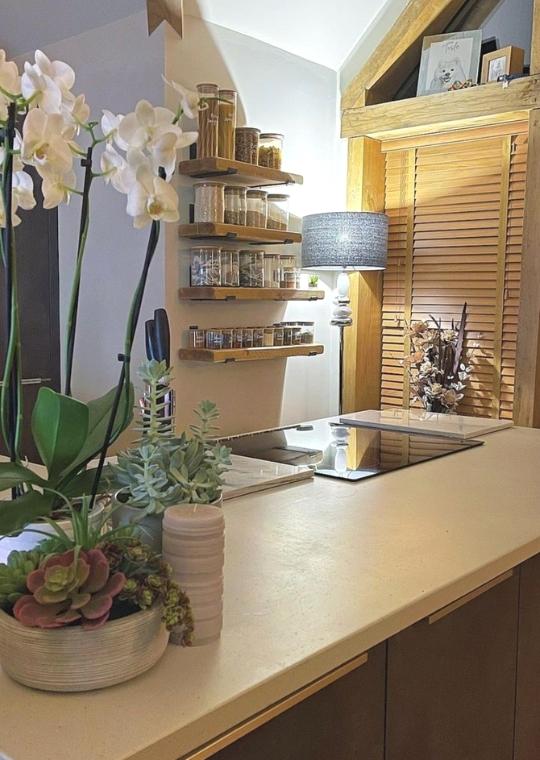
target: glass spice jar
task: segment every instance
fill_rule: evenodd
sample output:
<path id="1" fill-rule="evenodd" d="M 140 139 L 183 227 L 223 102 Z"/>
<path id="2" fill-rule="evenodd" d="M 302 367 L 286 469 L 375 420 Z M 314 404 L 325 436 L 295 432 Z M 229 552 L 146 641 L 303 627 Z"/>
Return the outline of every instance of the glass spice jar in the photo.
<path id="1" fill-rule="evenodd" d="M 218 156 L 218 135 L 219 113 L 219 102 L 218 98 L 219 94 L 218 85 L 210 83 L 200 83 L 196 88 L 201 98 L 203 107 L 198 113 L 198 128 L 197 151 L 197 158 L 205 158 Z"/>
<path id="2" fill-rule="evenodd" d="M 224 183 L 212 181 L 202 181 L 194 184 L 195 194 L 194 223 L 203 222 L 224 223 Z"/>
<path id="3" fill-rule="evenodd" d="M 225 224 L 246 225 L 247 200 L 246 195 L 246 188 L 239 186 L 226 186 L 224 190 L 224 202 L 225 206 L 224 217 Z"/>
<path id="4" fill-rule="evenodd" d="M 234 90 L 224 89 L 218 91 L 218 108 L 219 112 L 218 131 L 218 156 L 227 159 L 234 159 L 235 155 L 235 135 L 237 104 L 237 92 Z"/>
<path id="5" fill-rule="evenodd" d="M 196 325 L 191 325 L 189 328 L 189 344 L 191 348 L 200 349 L 205 349 L 205 330 L 200 328 Z"/>
<path id="6" fill-rule="evenodd" d="M 235 249 L 221 248 L 220 258 L 221 262 L 221 286 L 226 287 L 239 287 L 239 252 Z"/>
<path id="7" fill-rule="evenodd" d="M 246 327 L 242 329 L 243 348 L 252 348 L 253 346 L 254 332 L 254 328 L 250 327 Z"/>
<path id="8" fill-rule="evenodd" d="M 277 254 L 264 253 L 264 288 L 280 288 L 279 256 Z"/>
<path id="9" fill-rule="evenodd" d="M 264 328 L 264 339 L 263 344 L 265 347 L 269 347 L 274 346 L 274 328 L 269 326 Z"/>
<path id="10" fill-rule="evenodd" d="M 295 268 L 291 267 L 283 267 L 281 275 L 281 287 L 289 289 L 293 289 L 296 288 L 296 272 Z"/>
<path id="11" fill-rule="evenodd" d="M 264 327 L 253 327 L 253 348 L 260 348 L 264 346 Z"/>
<path id="12" fill-rule="evenodd" d="M 293 344 L 293 328 L 291 323 L 284 322 L 286 323 L 282 323 L 283 327 L 283 345 L 288 346 Z"/>
<path id="13" fill-rule="evenodd" d="M 289 195 L 285 194 L 268 194 L 267 197 L 268 206 L 267 219 L 267 229 L 284 230 L 288 230 L 289 214 L 288 208 L 289 200 Z"/>
<path id="14" fill-rule="evenodd" d="M 221 333 L 222 331 L 222 349 L 229 349 L 233 348 L 233 328 L 222 328 Z"/>
<path id="15" fill-rule="evenodd" d="M 233 328 L 233 348 L 242 348 L 244 344 L 243 341 L 243 328 Z"/>
<path id="16" fill-rule="evenodd" d="M 200 246 L 191 248 L 191 285 L 195 287 L 199 286 L 206 287 L 219 287 L 221 284 L 221 255 L 219 247 L 211 246 Z"/>
<path id="17" fill-rule="evenodd" d="M 237 127 L 235 130 L 235 160 L 247 163 L 257 164 L 258 160 L 258 154 L 260 130 L 256 128 L 246 127 Z"/>
<path id="18" fill-rule="evenodd" d="M 260 250 L 252 251 L 241 250 L 239 255 L 240 263 L 240 287 L 264 287 L 264 251 Z"/>
<path id="19" fill-rule="evenodd" d="M 205 339 L 207 349 L 217 350 L 223 348 L 223 337 L 222 330 L 217 328 L 211 328 L 206 330 L 206 341 Z"/>
<path id="20" fill-rule="evenodd" d="M 264 133 L 260 135 L 259 142 L 258 164 L 265 167 L 280 170 L 282 165 L 283 135 L 278 133 Z"/>
<path id="21" fill-rule="evenodd" d="M 275 323 L 273 327 L 274 341 L 273 345 L 278 346 L 284 346 L 284 329 L 282 323 Z"/>
<path id="22" fill-rule="evenodd" d="M 302 344 L 312 344 L 314 341 L 314 322 L 304 321 L 306 322 L 297 322 L 301 329 L 300 331 L 301 341 Z"/>
<path id="23" fill-rule="evenodd" d="M 247 211 L 246 220 L 247 226 L 253 227 L 266 228 L 267 216 L 267 192 L 259 190 L 248 190 L 246 194 L 247 200 Z"/>

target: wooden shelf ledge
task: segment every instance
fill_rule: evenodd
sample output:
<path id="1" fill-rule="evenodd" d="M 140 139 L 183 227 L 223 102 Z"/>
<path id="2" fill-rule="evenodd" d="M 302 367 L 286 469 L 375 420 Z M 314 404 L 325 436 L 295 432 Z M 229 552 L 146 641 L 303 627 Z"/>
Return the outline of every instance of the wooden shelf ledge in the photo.
<path id="1" fill-rule="evenodd" d="M 187 287 L 179 289 L 179 297 L 184 300 L 205 301 L 211 300 L 218 301 L 254 300 L 267 301 L 312 301 L 324 299 L 326 293 L 322 290 L 312 289 L 272 288 L 226 287 Z"/>
<path id="2" fill-rule="evenodd" d="M 312 356 L 324 354 L 324 346 L 320 344 L 302 344 L 302 345 L 236 349 L 179 349 L 179 359 L 187 361 L 199 361 L 213 363 L 218 363 L 242 361 L 251 361 L 281 359 L 297 356 Z"/>
<path id="3" fill-rule="evenodd" d="M 378 140 L 481 126 L 527 119 L 529 111 L 540 106 L 540 76 L 536 75 L 513 80 L 505 87 L 500 83 L 491 83 L 461 90 L 440 93 L 345 110 L 342 119 L 342 137 L 368 136 Z"/>
<path id="4" fill-rule="evenodd" d="M 226 224 L 205 222 L 205 223 L 184 224 L 179 226 L 179 236 L 184 238 L 199 239 L 221 239 L 263 245 L 299 243 L 302 239 L 301 234 L 296 232 Z"/>
<path id="5" fill-rule="evenodd" d="M 179 165 L 179 174 L 197 179 L 223 178 L 228 183 L 251 187 L 261 187 L 275 185 L 303 184 L 303 176 L 243 162 L 216 157 L 183 161 Z"/>

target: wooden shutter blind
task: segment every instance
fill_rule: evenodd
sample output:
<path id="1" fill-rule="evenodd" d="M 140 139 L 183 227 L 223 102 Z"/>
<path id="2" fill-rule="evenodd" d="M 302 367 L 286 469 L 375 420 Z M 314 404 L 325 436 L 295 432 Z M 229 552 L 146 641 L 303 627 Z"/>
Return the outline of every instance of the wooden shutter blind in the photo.
<path id="1" fill-rule="evenodd" d="M 500 127 L 495 130 L 477 130 L 468 139 L 440 136 L 423 144 L 386 143 L 385 204 L 390 221 L 388 265 L 384 275 L 383 304 L 381 402 L 382 408 L 411 405 L 408 378 L 402 366 L 403 355 L 408 352 L 408 342 L 404 335 L 404 324 L 434 316 L 442 318 L 445 327 L 458 320 L 464 301 L 468 304 L 466 348 L 471 355 L 474 369 L 469 386 L 459 408 L 461 414 L 513 418 L 513 405 L 527 147 L 526 125 L 510 125 L 506 135 Z"/>

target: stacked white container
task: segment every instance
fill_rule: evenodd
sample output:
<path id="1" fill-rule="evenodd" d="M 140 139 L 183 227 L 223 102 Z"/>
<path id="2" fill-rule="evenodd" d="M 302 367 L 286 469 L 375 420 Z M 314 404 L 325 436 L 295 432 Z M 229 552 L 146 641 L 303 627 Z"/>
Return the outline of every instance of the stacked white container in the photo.
<path id="1" fill-rule="evenodd" d="M 163 524 L 163 556 L 173 569 L 174 578 L 190 599 L 194 620 L 193 644 L 199 646 L 219 639 L 222 627 L 224 546 L 224 517 L 221 507 L 209 505 L 184 504 L 168 508 L 164 513 Z M 176 644 L 174 630 L 171 636 L 171 642 Z"/>

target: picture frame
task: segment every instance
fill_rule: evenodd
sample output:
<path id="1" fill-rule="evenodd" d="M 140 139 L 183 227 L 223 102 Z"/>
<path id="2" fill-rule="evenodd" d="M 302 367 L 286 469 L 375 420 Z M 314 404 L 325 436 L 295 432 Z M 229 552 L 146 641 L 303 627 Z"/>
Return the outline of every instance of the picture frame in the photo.
<path id="1" fill-rule="evenodd" d="M 475 85 L 478 81 L 478 77 L 482 40 L 482 30 L 477 30 L 466 31 L 425 37 L 423 41 L 417 92 L 417 96 L 446 92 L 457 82 L 462 83 L 469 80 Z"/>
<path id="2" fill-rule="evenodd" d="M 485 83 L 497 81 L 500 76 L 523 73 L 525 51 L 518 47 L 512 46 L 508 46 L 485 54 L 482 59 L 481 83 Z"/>

